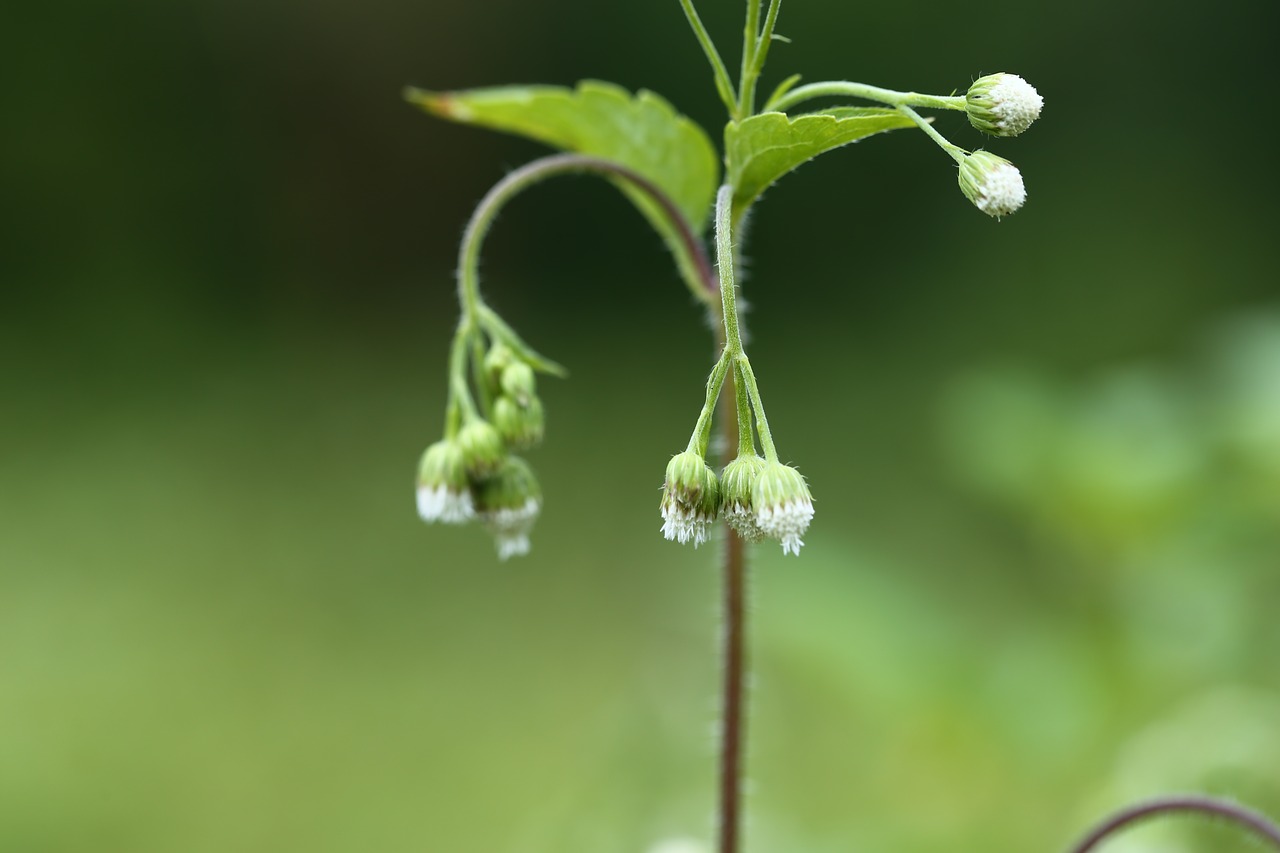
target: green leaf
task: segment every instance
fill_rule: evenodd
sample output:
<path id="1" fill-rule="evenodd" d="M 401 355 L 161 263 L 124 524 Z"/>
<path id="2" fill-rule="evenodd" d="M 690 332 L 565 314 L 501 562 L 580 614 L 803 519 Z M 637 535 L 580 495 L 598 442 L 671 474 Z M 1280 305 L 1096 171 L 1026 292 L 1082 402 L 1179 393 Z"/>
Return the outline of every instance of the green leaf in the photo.
<path id="1" fill-rule="evenodd" d="M 704 131 L 654 92 L 642 91 L 633 96 L 620 86 L 598 81 L 583 81 L 574 89 L 550 86 L 502 87 L 443 93 L 409 90 L 406 97 L 432 114 L 451 120 L 524 136 L 560 149 L 611 160 L 637 172 L 667 193 L 696 233 L 703 233 L 720 177 L 716 151 Z M 636 188 L 620 180 L 615 182 L 668 242 L 692 283 L 699 279 L 676 233 L 656 203 Z"/>
<path id="2" fill-rule="evenodd" d="M 728 125 L 725 132 L 727 161 L 730 165 L 730 179 L 735 187 L 734 210 L 735 218 L 747 209 L 767 188 L 784 175 L 820 154 L 876 133 L 915 126 L 911 120 L 895 110 L 875 108 L 837 108 L 793 117 L 777 112 L 764 113 Z"/>

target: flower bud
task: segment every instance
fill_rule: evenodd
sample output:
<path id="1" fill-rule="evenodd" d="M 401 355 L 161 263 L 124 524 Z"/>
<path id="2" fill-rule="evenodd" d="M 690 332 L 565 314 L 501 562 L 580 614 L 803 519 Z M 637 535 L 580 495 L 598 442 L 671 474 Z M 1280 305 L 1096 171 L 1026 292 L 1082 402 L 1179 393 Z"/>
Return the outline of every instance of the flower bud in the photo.
<path id="1" fill-rule="evenodd" d="M 1035 88 L 1018 75 L 1002 73 L 981 77 L 971 85 L 966 97 L 966 109 L 970 122 L 976 129 L 995 136 L 1012 137 L 1021 134 L 1039 117 L 1043 106 L 1043 99 Z"/>
<path id="2" fill-rule="evenodd" d="M 665 538 L 684 544 L 692 540 L 695 547 L 707 540 L 707 528 L 715 519 L 719 510 L 720 494 L 717 478 L 702 456 L 692 451 L 687 451 L 672 458 L 667 467 L 665 485 L 660 507 L 663 520 L 662 532 Z"/>
<path id="3" fill-rule="evenodd" d="M 422 456 L 419 466 L 417 485 L 417 502 L 419 515 L 427 522 L 438 521 L 451 524 L 465 523 L 474 516 L 473 502 L 462 451 L 455 441 L 444 440 L 431 445 Z"/>
<path id="4" fill-rule="evenodd" d="M 966 197 L 981 211 L 996 218 L 1013 213 L 1022 206 L 1026 198 L 1026 191 L 1020 171 L 1010 162 L 985 150 L 978 150 L 966 156 L 960 164 L 958 180 L 960 188 Z"/>
<path id="5" fill-rule="evenodd" d="M 495 386 L 499 385 L 502 374 L 506 367 L 513 363 L 516 359 L 515 354 L 505 344 L 495 343 L 488 351 L 484 360 L 484 373 Z"/>
<path id="6" fill-rule="evenodd" d="M 501 377 L 501 386 L 504 393 L 513 398 L 522 406 L 528 405 L 528 401 L 536 394 L 536 382 L 533 369 L 526 363 L 521 361 L 516 361 L 504 368 Z"/>
<path id="7" fill-rule="evenodd" d="M 753 453 L 735 458 L 722 471 L 720 480 L 723 512 L 727 523 L 747 542 L 757 543 L 763 539 L 765 534 L 756 521 L 752 495 L 754 482 L 766 466 L 766 462 Z"/>
<path id="8" fill-rule="evenodd" d="M 529 397 L 527 405 L 522 406 L 513 398 L 504 394 L 494 402 L 494 424 L 504 441 L 511 447 L 517 449 L 528 449 L 541 443 L 545 429 L 545 420 L 542 402 L 535 396 Z"/>
<path id="9" fill-rule="evenodd" d="M 530 549 L 529 535 L 540 511 L 541 493 L 536 478 L 526 462 L 518 457 L 507 456 L 493 477 L 476 487 L 475 510 L 493 535 L 500 559 L 527 554 Z"/>
<path id="10" fill-rule="evenodd" d="M 766 462 L 764 468 L 754 480 L 752 491 L 752 505 L 755 512 L 755 522 L 764 535 L 781 541 L 784 554 L 798 554 L 803 543 L 801 538 L 806 531 L 814 514 L 811 495 L 804 479 L 795 468 L 776 462 Z"/>
<path id="11" fill-rule="evenodd" d="M 462 452 L 467 472 L 476 479 L 484 479 L 495 473 L 507 455 L 502 439 L 497 430 L 485 420 L 476 419 L 462 427 L 456 440 Z"/>

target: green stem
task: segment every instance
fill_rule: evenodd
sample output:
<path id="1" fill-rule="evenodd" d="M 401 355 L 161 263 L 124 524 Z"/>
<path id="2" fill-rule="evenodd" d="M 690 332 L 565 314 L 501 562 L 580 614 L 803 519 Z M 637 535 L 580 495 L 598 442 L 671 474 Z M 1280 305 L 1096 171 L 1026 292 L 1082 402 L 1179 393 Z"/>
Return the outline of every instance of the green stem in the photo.
<path id="1" fill-rule="evenodd" d="M 467 347 L 472 337 L 479 333 L 465 316 L 454 337 L 449 360 L 449 401 L 446 419 L 446 436 L 451 437 L 456 433 L 459 421 L 467 423 L 480 417 L 467 380 Z"/>
<path id="2" fill-rule="evenodd" d="M 731 214 L 733 195 L 733 187 L 727 183 L 718 190 L 716 206 L 716 252 L 723 320 L 726 334 L 725 351 L 735 358 L 742 355 L 743 347 L 740 334 L 735 291 Z"/>
<path id="3" fill-rule="evenodd" d="M 716 403 L 719 398 L 731 361 L 726 349 L 717 362 L 708 378 L 704 404 L 690 439 L 687 449 L 705 457 L 710 441 L 710 434 Z"/>
<path id="4" fill-rule="evenodd" d="M 747 387 L 756 418 L 756 427 L 766 459 L 771 462 L 779 462 L 779 458 L 775 447 L 754 373 L 746 356 L 742 355 L 739 360 L 739 366 Z"/>
<path id="5" fill-rule="evenodd" d="M 741 365 L 735 362 L 734 388 L 735 392 L 738 430 L 738 456 L 744 456 L 755 455 L 756 451 L 752 428 L 750 399 Z"/>
<path id="6" fill-rule="evenodd" d="M 762 400 L 752 368 L 743 348 L 736 305 L 736 287 L 734 279 L 734 260 L 732 238 L 733 227 L 731 222 L 733 189 L 730 185 L 723 185 L 717 194 L 716 217 L 716 248 L 725 335 L 725 356 L 734 361 L 736 371 L 746 388 L 754 411 L 757 431 L 767 459 L 776 463 L 778 458 L 766 417 Z"/>
<path id="7" fill-rule="evenodd" d="M 713 69 L 717 92 L 732 116 L 736 108 L 736 98 L 727 69 L 720 55 L 693 5 L 692 0 L 680 0 L 685 15 Z"/>
<path id="8" fill-rule="evenodd" d="M 804 101 L 822 97 L 851 97 L 873 101 L 896 107 L 904 106 L 957 110 L 965 110 L 967 99 L 963 96 L 938 96 L 891 90 L 859 83 L 844 81 L 828 81 L 801 86 L 766 104 L 764 111 L 783 111 Z"/>
<path id="9" fill-rule="evenodd" d="M 780 6 L 780 0 L 771 0 L 769 9 L 766 15 L 765 23 L 759 37 L 754 65 L 754 75 L 752 79 L 752 101 L 754 101 L 754 89 L 756 81 L 762 72 L 767 60 L 767 56 L 773 40 L 775 28 Z"/>
<path id="10" fill-rule="evenodd" d="M 933 126 L 910 107 L 904 104 L 897 105 L 897 110 L 910 118 L 922 130 L 957 162 L 962 162 L 967 153 L 964 149 L 951 143 L 936 130 Z"/>
<path id="11" fill-rule="evenodd" d="M 735 121 L 741 121 L 752 113 L 754 106 L 754 73 L 756 54 L 759 42 L 759 16 L 761 0 L 747 0 L 746 20 L 744 26 L 742 58 L 737 106 L 732 115 Z"/>

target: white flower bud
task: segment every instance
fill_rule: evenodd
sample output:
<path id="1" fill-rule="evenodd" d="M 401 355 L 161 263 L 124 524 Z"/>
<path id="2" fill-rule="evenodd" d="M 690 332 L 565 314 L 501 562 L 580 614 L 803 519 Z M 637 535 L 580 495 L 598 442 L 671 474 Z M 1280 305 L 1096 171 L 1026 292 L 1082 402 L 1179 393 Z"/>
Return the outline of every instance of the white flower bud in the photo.
<path id="1" fill-rule="evenodd" d="M 973 83 L 966 96 L 966 108 L 971 124 L 980 131 L 996 136 L 1011 137 L 1021 134 L 1039 117 L 1043 106 L 1043 99 L 1034 87 L 1018 75 L 1002 73 L 982 77 Z"/>
<path id="2" fill-rule="evenodd" d="M 540 512 L 541 504 L 540 488 L 529 466 L 521 458 L 507 456 L 493 477 L 478 487 L 475 500 L 477 513 L 493 535 L 500 559 L 527 554 L 530 549 L 529 535 Z"/>
<path id="3" fill-rule="evenodd" d="M 811 495 L 803 477 L 793 468 L 777 462 L 768 462 L 753 483 L 752 502 L 756 517 L 756 524 L 765 536 L 781 541 L 784 554 L 798 554 L 803 544 L 802 537 L 807 530 L 814 513 Z"/>
<path id="4" fill-rule="evenodd" d="M 417 488 L 417 500 L 418 512 L 424 521 L 457 524 L 466 522 L 474 517 L 474 507 L 462 452 L 455 441 L 443 440 L 432 445 L 426 450 L 420 461 Z"/>
<path id="5" fill-rule="evenodd" d="M 665 485 L 660 507 L 663 520 L 662 532 L 665 538 L 684 544 L 692 541 L 695 547 L 707 541 L 707 528 L 715 519 L 719 511 L 720 493 L 717 478 L 702 456 L 692 451 L 687 451 L 672 458 L 667 467 Z"/>
<path id="6" fill-rule="evenodd" d="M 722 499 L 722 510 L 727 523 L 747 542 L 757 543 L 765 539 L 765 532 L 758 526 L 753 506 L 753 492 L 754 482 L 766 466 L 766 462 L 753 453 L 735 458 L 723 469 L 720 480 Z"/>
<path id="7" fill-rule="evenodd" d="M 979 210 L 998 219 L 1002 216 L 1011 214 L 1022 206 L 1026 198 L 1026 191 L 1021 174 L 1017 168 L 1007 160 L 984 150 L 978 150 L 965 156 L 959 167 L 958 183 L 963 193 Z"/>

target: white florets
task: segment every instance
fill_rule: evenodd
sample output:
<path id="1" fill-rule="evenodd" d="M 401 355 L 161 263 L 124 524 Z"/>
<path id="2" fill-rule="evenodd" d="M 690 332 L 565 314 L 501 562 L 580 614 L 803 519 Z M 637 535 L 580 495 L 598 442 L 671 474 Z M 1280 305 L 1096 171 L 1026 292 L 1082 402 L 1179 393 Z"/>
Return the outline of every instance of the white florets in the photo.
<path id="1" fill-rule="evenodd" d="M 664 523 L 661 530 L 666 539 L 676 541 L 681 544 L 692 542 L 695 548 L 706 541 L 708 525 L 711 520 L 679 501 L 668 500 L 663 502 L 661 512 Z"/>
<path id="2" fill-rule="evenodd" d="M 749 543 L 758 543 L 766 537 L 765 531 L 758 525 L 756 515 L 749 506 L 736 502 L 724 507 L 722 511 L 727 523 L 745 541 Z"/>
<path id="3" fill-rule="evenodd" d="M 540 512 L 540 500 L 530 497 L 523 506 L 515 508 L 505 508 L 487 511 L 483 515 L 483 520 L 495 538 L 495 542 L 500 559 L 505 560 L 513 556 L 526 555 L 530 550 L 529 535 Z"/>
<path id="4" fill-rule="evenodd" d="M 814 515 L 814 510 L 811 500 L 791 500 L 780 505 L 760 507 L 756 510 L 755 523 L 764 535 L 781 541 L 784 554 L 793 554 L 798 555 L 803 542 L 801 538 L 806 531 Z"/>
<path id="5" fill-rule="evenodd" d="M 455 492 L 444 485 L 429 486 L 423 485 L 417 488 L 417 506 L 420 517 L 427 522 L 440 522 L 448 524 L 461 524 L 469 521 L 475 516 L 473 499 L 470 491 Z"/>
<path id="6" fill-rule="evenodd" d="M 1003 73 L 988 94 L 992 102 L 990 110 L 997 118 L 996 125 L 1005 135 L 1014 136 L 1023 132 L 1038 118 L 1043 107 L 1043 98 L 1034 87 L 1021 77 L 1015 74 Z"/>
<path id="7" fill-rule="evenodd" d="M 1010 163 L 1004 162 L 995 165 L 983 173 L 974 204 L 983 212 L 996 217 L 1012 214 L 1024 204 L 1027 195 L 1023 179 L 1019 170 Z"/>

